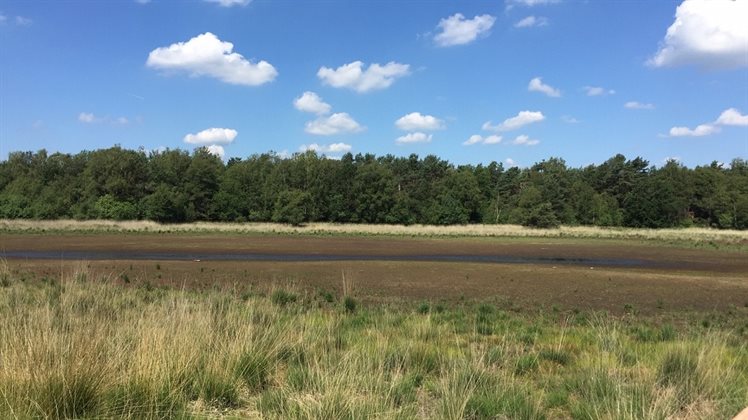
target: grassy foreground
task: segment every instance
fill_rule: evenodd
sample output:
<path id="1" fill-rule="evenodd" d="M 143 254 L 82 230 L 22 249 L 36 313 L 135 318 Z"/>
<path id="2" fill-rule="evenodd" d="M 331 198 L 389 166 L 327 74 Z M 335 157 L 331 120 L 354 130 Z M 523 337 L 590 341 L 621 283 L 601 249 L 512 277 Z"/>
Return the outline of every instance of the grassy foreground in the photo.
<path id="1" fill-rule="evenodd" d="M 465 303 L 448 307 L 435 303 L 396 303 L 365 308 L 349 297 L 341 299 L 329 293 L 301 293 L 277 288 L 264 292 L 244 289 L 195 291 L 153 288 L 147 284 L 118 285 L 114 279 L 94 279 L 84 267 L 60 278 L 33 282 L 14 279 L 5 271 L 0 274 L 0 418 L 199 418 L 216 417 L 357 419 L 362 418 L 510 418 L 515 419 L 600 418 L 609 419 L 730 418 L 748 404 L 748 307 L 707 318 L 684 315 L 665 321 L 628 316 L 619 319 L 602 314 L 544 312 L 521 314 L 487 303 Z"/>

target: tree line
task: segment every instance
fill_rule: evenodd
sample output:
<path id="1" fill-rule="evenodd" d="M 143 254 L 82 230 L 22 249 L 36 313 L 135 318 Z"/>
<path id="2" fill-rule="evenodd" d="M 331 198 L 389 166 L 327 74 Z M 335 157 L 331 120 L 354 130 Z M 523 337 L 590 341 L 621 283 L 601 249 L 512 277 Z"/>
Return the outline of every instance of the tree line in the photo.
<path id="1" fill-rule="evenodd" d="M 7 160 L 0 163 L 0 218 L 55 219 L 146 219 L 170 223 L 197 221 L 271 221 L 298 224 L 306 222 L 421 224 L 511 223 L 531 226 L 586 225 L 662 228 L 694 225 L 738 229 L 748 229 L 748 161 L 737 158 L 728 165 L 715 163 L 691 169 L 671 160 L 659 168 L 639 157 L 630 160 L 619 154 L 598 165 L 570 169 L 562 158 L 550 158 L 523 169 L 494 162 L 487 165 L 455 165 L 434 155 L 402 157 L 347 153 L 340 159 L 329 159 L 310 151 L 283 158 L 273 153 L 253 155 L 245 159 L 233 158 L 226 163 L 202 147 L 190 152 L 178 149 L 147 153 L 115 147 L 72 154 L 22 151 L 10 153 Z"/>

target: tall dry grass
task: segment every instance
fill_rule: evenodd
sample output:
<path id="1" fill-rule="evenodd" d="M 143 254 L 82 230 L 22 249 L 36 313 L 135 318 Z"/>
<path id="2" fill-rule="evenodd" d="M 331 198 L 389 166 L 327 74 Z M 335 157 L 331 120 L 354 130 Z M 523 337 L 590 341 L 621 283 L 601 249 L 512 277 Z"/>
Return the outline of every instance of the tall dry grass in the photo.
<path id="1" fill-rule="evenodd" d="M 71 220 L 0 220 L 0 231 L 38 232 L 42 231 L 65 232 L 132 232 L 221 233 L 268 233 L 324 235 L 328 234 L 351 235 L 378 235 L 436 237 L 440 236 L 455 237 L 493 237 L 548 238 L 611 239 L 630 239 L 663 241 L 667 242 L 744 244 L 748 243 L 748 231 L 708 229 L 704 228 L 652 229 L 586 227 L 563 226 L 555 229 L 539 229 L 513 225 L 457 225 L 449 226 L 415 225 L 350 224 L 310 223 L 302 226 L 268 223 L 219 223 L 201 222 L 181 224 L 161 224 L 150 221 L 118 221 L 96 220 L 81 221 Z"/>
<path id="2" fill-rule="evenodd" d="M 643 337 L 634 333 L 641 320 L 600 315 L 513 314 L 493 305 L 386 305 L 346 310 L 341 300 L 285 289 L 192 291 L 116 285 L 109 279 L 95 279 L 84 266 L 59 278 L 33 282 L 11 278 L 0 290 L 0 418 L 207 418 L 222 417 L 297 419 L 424 418 L 606 418 L 611 419 L 728 418 L 748 404 L 748 354 L 745 335 L 732 327 L 748 320 L 748 309 L 738 307 L 724 327 L 683 326 L 668 334 Z"/>

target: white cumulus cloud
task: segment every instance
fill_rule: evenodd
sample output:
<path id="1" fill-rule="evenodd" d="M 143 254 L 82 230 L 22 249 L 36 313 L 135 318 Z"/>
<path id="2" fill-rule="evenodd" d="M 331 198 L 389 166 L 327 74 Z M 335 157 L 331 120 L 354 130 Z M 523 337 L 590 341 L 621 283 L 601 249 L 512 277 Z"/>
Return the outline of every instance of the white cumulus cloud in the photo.
<path id="1" fill-rule="evenodd" d="M 384 89 L 390 86 L 399 78 L 409 74 L 410 65 L 394 62 L 390 62 L 384 65 L 376 63 L 371 64 L 366 70 L 363 69 L 364 63 L 360 61 L 354 61 L 334 69 L 326 67 L 321 67 L 317 74 L 318 78 L 325 84 L 338 88 L 346 88 L 354 90 L 360 93 L 365 93 L 374 90 Z"/>
<path id="2" fill-rule="evenodd" d="M 208 145 L 206 148 L 208 152 L 222 159 L 223 159 L 225 155 L 225 151 L 223 147 L 220 145 Z"/>
<path id="3" fill-rule="evenodd" d="M 524 18 L 514 24 L 514 28 L 522 28 L 539 27 L 548 25 L 548 20 L 546 17 L 538 16 L 531 15 Z"/>
<path id="4" fill-rule="evenodd" d="M 505 163 L 510 167 L 517 167 L 518 165 L 516 161 L 511 158 L 507 158 L 506 160 L 505 158 Z"/>
<path id="5" fill-rule="evenodd" d="M 734 126 L 748 126 L 748 115 L 742 115 L 737 109 L 733 108 L 729 108 L 721 113 L 716 122 L 716 124 Z"/>
<path id="6" fill-rule="evenodd" d="M 550 97 L 559 97 L 562 95 L 560 90 L 549 85 L 543 83 L 541 77 L 535 77 L 529 82 L 528 87 L 528 91 L 535 91 L 543 93 Z"/>
<path id="7" fill-rule="evenodd" d="M 396 141 L 397 144 L 420 143 L 426 143 L 431 142 L 433 135 L 420 132 L 413 132 L 397 138 Z"/>
<path id="8" fill-rule="evenodd" d="M 327 145 L 322 145 L 315 143 L 308 145 L 301 145 L 300 150 L 303 151 L 314 151 L 318 153 L 346 153 L 352 151 L 352 146 L 348 144 L 340 142 Z"/>
<path id="9" fill-rule="evenodd" d="M 672 137 L 682 137 L 686 136 L 695 137 L 707 136 L 716 133 L 720 131 L 719 127 L 715 126 L 711 124 L 702 124 L 693 129 L 687 127 L 679 126 L 670 128 L 669 135 Z"/>
<path id="10" fill-rule="evenodd" d="M 461 13 L 457 13 L 449 17 L 441 19 L 437 27 L 441 31 L 434 36 L 435 43 L 439 46 L 444 47 L 468 44 L 474 41 L 480 36 L 487 35 L 495 21 L 495 17 L 487 14 L 482 15 L 478 15 L 471 19 L 467 19 Z"/>
<path id="11" fill-rule="evenodd" d="M 324 115 L 330 113 L 332 106 L 326 103 L 315 93 L 310 91 L 306 91 L 299 97 L 295 99 L 293 103 L 295 108 L 300 111 L 314 113 L 318 115 Z"/>
<path id="12" fill-rule="evenodd" d="M 540 141 L 535 139 L 530 139 L 529 136 L 525 135 L 518 135 L 512 142 L 512 144 L 517 145 L 533 146 L 536 145 L 540 143 Z"/>
<path id="13" fill-rule="evenodd" d="M 209 128 L 194 134 L 187 134 L 183 139 L 185 143 L 203 145 L 214 144 L 227 144 L 232 143 L 238 134 L 237 130 L 225 128 Z"/>
<path id="14" fill-rule="evenodd" d="M 430 131 L 444 129 L 445 127 L 444 121 L 431 115 L 423 115 L 417 111 L 406 115 L 398 119 L 395 123 L 396 127 L 405 131 Z"/>
<path id="15" fill-rule="evenodd" d="M 244 6 L 248 5 L 252 0 L 204 0 L 204 1 L 212 3 L 216 3 L 223 7 Z"/>
<path id="16" fill-rule="evenodd" d="M 595 96 L 612 95 L 616 93 L 615 90 L 603 88 L 604 87 L 594 86 L 585 86 L 583 88 L 588 96 Z"/>
<path id="17" fill-rule="evenodd" d="M 636 109 L 647 110 L 651 110 L 655 108 L 654 104 L 648 103 L 643 103 L 635 101 L 629 101 L 624 104 L 624 107 L 628 109 Z"/>
<path id="18" fill-rule="evenodd" d="M 483 124 L 482 129 L 488 131 L 510 131 L 515 130 L 532 123 L 543 121 L 546 117 L 539 111 L 521 111 L 516 116 L 507 119 L 500 124 L 494 125 L 489 121 Z"/>
<path id="19" fill-rule="evenodd" d="M 186 72 L 193 76 L 209 76 L 227 83 L 252 86 L 260 85 L 273 81 L 279 73 L 272 65 L 264 60 L 254 63 L 246 59 L 240 53 L 233 52 L 234 44 L 222 41 L 214 34 L 207 32 L 187 41 L 173 44 L 167 47 L 160 47 L 150 52 L 146 63 L 147 67 L 167 71 Z"/>
<path id="20" fill-rule="evenodd" d="M 748 2 L 743 0 L 685 0 L 676 10 L 674 22 L 668 29 L 657 53 L 646 62 L 650 65 L 656 67 L 687 65 L 695 65 L 707 68 L 731 68 L 748 67 Z"/>
<path id="21" fill-rule="evenodd" d="M 306 124 L 305 130 L 308 134 L 327 136 L 348 133 L 354 133 L 362 131 L 364 128 L 347 113 L 335 113 L 329 116 L 317 118 L 317 119 Z"/>

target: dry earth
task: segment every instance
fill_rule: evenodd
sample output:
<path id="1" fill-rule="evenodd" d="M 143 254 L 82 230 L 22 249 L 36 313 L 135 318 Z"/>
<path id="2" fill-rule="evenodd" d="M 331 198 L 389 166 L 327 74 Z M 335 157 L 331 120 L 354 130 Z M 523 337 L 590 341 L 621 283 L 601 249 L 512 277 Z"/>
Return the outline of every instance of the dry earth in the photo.
<path id="1" fill-rule="evenodd" d="M 324 289 L 341 293 L 344 287 L 362 300 L 369 302 L 404 300 L 458 301 L 462 299 L 495 299 L 520 307 L 556 306 L 566 309 L 622 311 L 632 307 L 642 313 L 689 310 L 708 311 L 748 305 L 748 254 L 744 252 L 681 248 L 634 241 L 528 238 L 448 238 L 336 237 L 218 234 L 117 234 L 3 234 L 0 238 L 0 255 L 5 251 L 89 251 L 223 254 L 338 255 L 371 257 L 449 255 L 609 260 L 632 260 L 648 263 L 639 267 L 592 266 L 572 263 L 514 264 L 412 261 L 194 261 L 92 260 L 85 262 L 58 259 L 36 260 L 10 257 L 5 261 L 11 271 L 28 278 L 55 277 L 85 265 L 98 276 L 115 280 L 146 279 L 149 283 L 183 287 L 211 287 L 262 288 L 293 285 L 303 289 Z"/>

